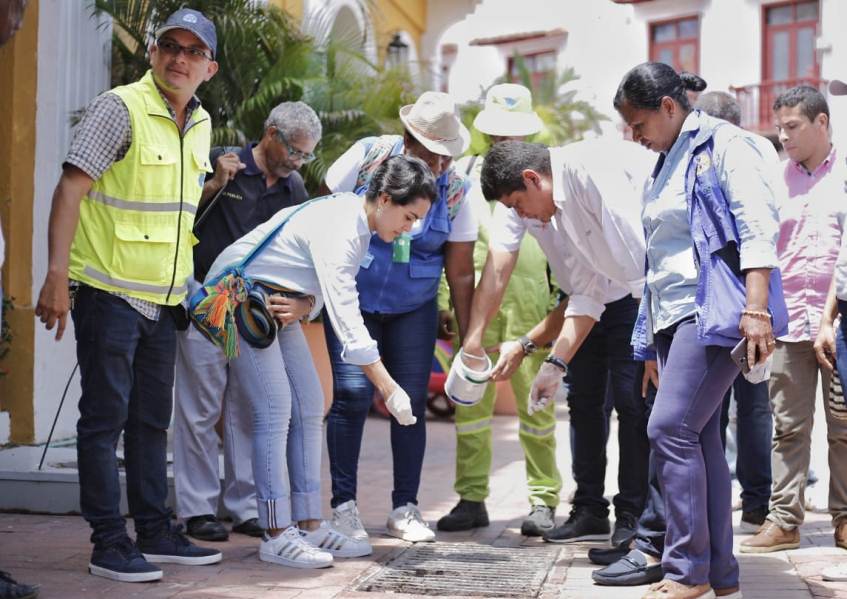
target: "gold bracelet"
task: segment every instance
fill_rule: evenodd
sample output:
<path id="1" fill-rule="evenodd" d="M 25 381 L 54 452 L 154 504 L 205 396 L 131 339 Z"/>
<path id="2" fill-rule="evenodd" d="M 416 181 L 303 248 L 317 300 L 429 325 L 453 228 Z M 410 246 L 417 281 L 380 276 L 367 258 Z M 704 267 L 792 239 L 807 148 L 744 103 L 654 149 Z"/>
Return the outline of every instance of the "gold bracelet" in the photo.
<path id="1" fill-rule="evenodd" d="M 741 313 L 743 317 L 744 316 L 749 316 L 753 318 L 757 318 L 765 320 L 770 321 L 771 317 L 770 313 L 766 311 L 758 310 L 743 309 Z"/>

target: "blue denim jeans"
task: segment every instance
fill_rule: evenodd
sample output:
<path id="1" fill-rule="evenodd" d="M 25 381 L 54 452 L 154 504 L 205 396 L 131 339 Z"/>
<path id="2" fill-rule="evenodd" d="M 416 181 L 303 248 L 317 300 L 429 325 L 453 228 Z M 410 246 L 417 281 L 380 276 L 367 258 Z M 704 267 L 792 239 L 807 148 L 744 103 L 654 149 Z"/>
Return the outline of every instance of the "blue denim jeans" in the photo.
<path id="1" fill-rule="evenodd" d="M 697 324 L 691 318 L 658 333 L 655 337 L 660 373 L 660 384 L 648 426 L 648 433 L 664 500 L 667 530 L 662 565 L 665 577 L 689 585 L 709 583 L 715 588 L 735 587 L 738 583 L 739 569 L 732 552 L 733 544 L 730 497 L 731 493 L 729 472 L 720 437 L 720 416 L 723 397 L 738 374 L 738 368 L 730 357 L 730 347 L 704 346 L 697 337 Z"/>
<path id="2" fill-rule="evenodd" d="M 276 342 L 264 349 L 254 348 L 241 339 L 239 357 L 230 362 L 230 386 L 228 400 L 249 403 L 253 418 L 252 462 L 256 491 L 259 524 L 265 528 L 285 528 L 295 521 L 320 518 L 320 476 L 323 394 L 305 337 L 299 323 L 293 323 L 278 331 Z"/>
<path id="3" fill-rule="evenodd" d="M 616 514 L 629 513 L 637 518 L 642 512 L 647 491 L 649 446 L 646 434 L 648 411 L 641 394 L 641 376 L 643 364 L 633 359 L 630 340 L 638 309 L 638 301 L 628 296 L 606 305 L 603 314 L 571 361 L 567 377 L 573 459 L 572 468 L 577 487 L 573 502 L 574 506 L 586 506 L 601 517 L 607 516 L 609 503 L 604 497 L 608 417 L 604 405 L 609 401 L 618 412 L 620 462 L 618 474 L 619 493 L 613 498 Z"/>
<path id="4" fill-rule="evenodd" d="M 393 458 L 394 489 L 391 495 L 394 509 L 410 502 L 416 504 L 426 443 L 426 429 L 425 416 L 428 382 L 432 366 L 437 324 L 437 307 L 434 299 L 411 312 L 400 314 L 386 314 L 362 313 L 367 330 L 377 342 L 384 365 L 394 379 L 410 396 L 413 414 L 417 417 L 416 425 L 402 426 L 391 418 L 391 443 Z M 333 400 L 327 423 L 327 441 L 332 481 L 332 508 L 356 498 L 358 462 L 365 423 L 373 400 L 374 388 L 359 366 L 345 363 L 341 358 L 341 345 L 325 316 L 325 332 L 333 373 Z"/>
<path id="5" fill-rule="evenodd" d="M 767 381 L 753 385 L 740 374 L 731 387 L 735 394 L 737 410 L 737 441 L 736 476 L 742 488 L 742 511 L 748 511 L 768 507 L 771 493 L 771 454 L 773 430 L 773 423 Z M 721 416 L 721 436 L 723 447 L 726 445 L 726 430 L 729 420 L 730 390 L 724 397 Z"/>
<path id="6" fill-rule="evenodd" d="M 72 314 L 76 339 L 76 351 L 80 369 L 82 393 L 79 403 L 80 417 L 77 424 L 77 443 L 81 512 L 92 528 L 91 542 L 97 545 L 106 544 L 126 534 L 125 522 L 120 511 L 121 491 L 115 450 L 123 431 L 127 495 L 129 510 L 139 536 L 154 536 L 166 526 L 171 514 L 166 505 L 168 490 L 166 464 L 167 430 L 171 419 L 176 337 L 174 321 L 168 309 L 163 308 L 158 321 L 150 320 L 139 314 L 123 298 L 83 285 L 77 291 Z"/>

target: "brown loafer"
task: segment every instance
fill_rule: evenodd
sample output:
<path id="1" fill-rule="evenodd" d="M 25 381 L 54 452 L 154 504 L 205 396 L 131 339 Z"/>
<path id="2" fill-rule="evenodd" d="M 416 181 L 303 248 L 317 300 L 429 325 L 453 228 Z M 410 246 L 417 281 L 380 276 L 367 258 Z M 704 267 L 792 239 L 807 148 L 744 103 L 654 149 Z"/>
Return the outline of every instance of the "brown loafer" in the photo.
<path id="1" fill-rule="evenodd" d="M 755 535 L 741 543 L 739 549 L 741 553 L 765 553 L 798 548 L 800 544 L 800 536 L 798 528 L 788 529 L 784 529 L 771 520 L 767 520 Z"/>
<path id="2" fill-rule="evenodd" d="M 694 585 L 692 586 L 688 585 L 668 579 L 663 580 L 650 586 L 648 592 L 641 599 L 715 599 L 716 596 L 709 584 Z"/>

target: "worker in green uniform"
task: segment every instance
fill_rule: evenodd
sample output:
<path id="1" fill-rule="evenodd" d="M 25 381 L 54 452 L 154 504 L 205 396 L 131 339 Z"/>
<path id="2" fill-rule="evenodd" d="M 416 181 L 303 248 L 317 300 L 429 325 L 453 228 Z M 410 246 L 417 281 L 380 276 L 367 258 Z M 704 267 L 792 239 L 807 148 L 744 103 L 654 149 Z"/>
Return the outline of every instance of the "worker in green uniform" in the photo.
<path id="1" fill-rule="evenodd" d="M 523 535 L 539 536 L 554 526 L 555 508 L 558 504 L 561 481 L 555 458 L 555 417 L 552 404 L 546 409 L 530 415 L 527 410 L 529 391 L 546 352 L 538 351 L 539 341 L 529 330 L 548 316 L 550 293 L 545 256 L 535 239 L 528 235 L 522 241 L 518 259 L 499 311 L 486 330 L 484 342 L 486 348 L 498 348 L 504 352 L 520 352 L 526 356 L 509 379 L 515 396 L 519 420 L 519 438 L 524 452 L 531 509 L 521 528 Z M 444 531 L 469 530 L 490 523 L 484 502 L 489 492 L 489 476 L 492 458 L 492 437 L 491 428 L 496 396 L 496 385 L 490 382 L 481 401 L 473 406 L 457 405 L 455 415 L 457 439 L 455 492 L 461 497 L 455 507 L 438 521 L 437 528 Z M 490 137 L 492 143 L 513 139 L 521 140 L 541 130 L 542 122 L 532 108 L 531 92 L 522 85 L 500 84 L 492 87 L 487 94 L 484 109 L 475 117 L 474 128 Z M 488 255 L 489 228 L 495 203 L 485 200 L 480 187 L 480 174 L 484 160 L 482 156 L 474 155 L 462 159 L 455 167 L 458 172 L 466 173 L 473 181 L 469 199 L 479 225 L 479 234 L 473 251 L 477 283 Z"/>

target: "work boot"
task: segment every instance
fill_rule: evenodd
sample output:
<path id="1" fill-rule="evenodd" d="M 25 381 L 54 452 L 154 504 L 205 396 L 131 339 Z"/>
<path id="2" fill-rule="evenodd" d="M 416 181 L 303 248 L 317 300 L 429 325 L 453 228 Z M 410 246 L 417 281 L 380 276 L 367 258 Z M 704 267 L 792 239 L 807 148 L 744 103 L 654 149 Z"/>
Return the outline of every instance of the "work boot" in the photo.
<path id="1" fill-rule="evenodd" d="M 438 530 L 450 532 L 470 530 L 475 528 L 489 525 L 489 520 L 484 501 L 478 502 L 460 499 L 454 508 L 446 515 L 439 519 L 436 526 Z"/>

